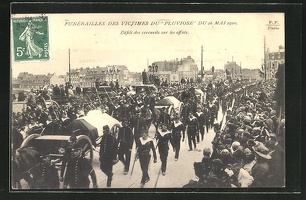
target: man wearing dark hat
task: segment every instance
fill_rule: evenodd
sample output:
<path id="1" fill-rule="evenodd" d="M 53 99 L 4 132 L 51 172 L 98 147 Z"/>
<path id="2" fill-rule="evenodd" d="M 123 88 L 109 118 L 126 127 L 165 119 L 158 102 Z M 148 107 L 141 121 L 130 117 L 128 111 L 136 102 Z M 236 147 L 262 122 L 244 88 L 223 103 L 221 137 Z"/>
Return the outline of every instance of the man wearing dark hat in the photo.
<path id="1" fill-rule="evenodd" d="M 131 107 L 126 100 L 123 100 L 122 105 L 121 103 L 120 109 L 121 117 L 124 118 L 126 118 L 129 122 L 132 117 Z"/>
<path id="2" fill-rule="evenodd" d="M 131 122 L 130 126 L 131 124 L 131 129 L 133 129 L 134 133 L 134 137 L 135 141 L 139 139 L 141 136 L 142 131 L 147 130 L 146 124 L 145 120 L 141 117 L 141 113 L 140 110 L 136 110 L 136 115 L 134 119 L 133 118 Z"/>
<path id="3" fill-rule="evenodd" d="M 186 100 L 183 105 L 182 114 L 182 121 L 186 128 L 188 119 L 189 113 L 190 111 L 191 113 L 191 107 L 187 100 Z"/>
<path id="4" fill-rule="evenodd" d="M 67 126 L 73 121 L 67 116 L 66 112 L 63 112 L 61 115 L 60 121 L 61 127 L 61 134 L 66 135 L 64 134 L 69 134 L 68 129 L 67 131 Z"/>
<path id="5" fill-rule="evenodd" d="M 54 87 L 52 90 L 54 96 L 60 96 L 61 94 L 61 90 L 56 83 Z"/>
<path id="6" fill-rule="evenodd" d="M 124 117 L 122 124 L 124 126 L 120 127 L 118 135 L 119 148 L 118 153 L 119 160 L 124 164 L 124 172 L 125 176 L 127 174 L 129 170 L 131 154 L 133 143 L 134 138 L 132 129 L 128 126 L 128 120 L 125 118 Z"/>
<path id="7" fill-rule="evenodd" d="M 148 105 L 152 113 L 154 113 L 154 109 L 155 105 L 156 102 L 155 97 L 152 91 L 151 93 L 147 92 L 147 94 L 144 99 L 144 104 L 145 106 Z"/>
<path id="8" fill-rule="evenodd" d="M 73 149 L 75 148 L 76 142 L 77 140 L 76 135 L 72 135 L 69 139 L 68 142 L 69 146 L 65 149 L 64 154 L 62 160 L 61 168 L 60 172 L 60 176 L 59 180 L 62 182 L 64 180 L 64 186 L 62 187 L 67 188 L 68 184 L 66 180 L 67 180 L 66 178 L 64 179 L 64 175 L 66 168 L 66 166 L 72 167 L 74 166 L 69 164 L 69 163 L 71 159 L 72 159 L 74 155 L 73 154 Z"/>
<path id="9" fill-rule="evenodd" d="M 60 125 L 58 120 L 56 119 L 52 119 L 52 116 L 49 114 L 47 117 L 46 125 L 44 130 L 43 133 L 45 135 L 58 135 L 60 132 Z"/>
<path id="10" fill-rule="evenodd" d="M 195 138 L 198 132 L 199 127 L 197 118 L 195 117 L 194 116 L 192 112 L 191 113 L 190 111 L 189 116 L 187 123 L 187 133 L 188 139 L 189 151 L 191 151 L 193 150 L 192 146 L 192 142 L 194 146 L 194 150 L 197 151 L 196 144 L 196 140 Z"/>
<path id="11" fill-rule="evenodd" d="M 104 126 L 103 127 L 103 134 L 100 145 L 99 159 L 100 161 L 100 168 L 107 176 L 107 187 L 111 187 L 111 183 L 113 175 L 113 173 L 112 173 L 114 161 L 117 160 L 118 148 L 118 142 L 115 137 L 114 137 L 110 134 L 110 130 L 108 125 Z"/>
<path id="12" fill-rule="evenodd" d="M 158 128 L 160 125 L 161 124 L 165 124 L 167 127 L 169 129 L 171 122 L 170 116 L 167 112 L 167 111 L 166 107 L 163 107 L 162 110 L 161 115 L 160 113 L 159 119 L 157 125 Z"/>
<path id="13" fill-rule="evenodd" d="M 144 71 L 142 73 L 143 84 L 148 84 L 147 75 L 145 68 Z"/>
<path id="14" fill-rule="evenodd" d="M 38 189 L 59 189 L 60 184 L 59 182 L 59 178 L 58 171 L 53 164 L 49 155 L 43 157 L 41 157 L 41 161 L 40 165 L 34 168 L 32 172 L 33 176 L 33 188 Z"/>
<path id="15" fill-rule="evenodd" d="M 214 123 L 216 116 L 216 107 L 214 103 L 210 102 L 210 108 L 209 106 L 210 113 L 209 122 L 210 120 L 209 127 L 212 128 L 213 128 Z"/>
<path id="16" fill-rule="evenodd" d="M 92 166 L 90 161 L 84 157 L 84 152 L 82 152 L 82 148 L 72 148 L 71 151 L 71 157 L 68 163 L 67 162 L 67 167 L 65 177 L 64 187 L 65 189 L 68 185 L 70 189 L 76 189 L 89 188 L 90 183 L 89 176 L 91 176 L 94 188 L 97 188 L 97 181 L 95 172 Z"/>
<path id="17" fill-rule="evenodd" d="M 203 115 L 204 113 L 204 124 L 206 128 L 206 132 L 208 132 L 210 123 L 210 117 L 211 113 L 210 115 L 210 110 L 208 109 L 207 104 L 204 104 Z"/>

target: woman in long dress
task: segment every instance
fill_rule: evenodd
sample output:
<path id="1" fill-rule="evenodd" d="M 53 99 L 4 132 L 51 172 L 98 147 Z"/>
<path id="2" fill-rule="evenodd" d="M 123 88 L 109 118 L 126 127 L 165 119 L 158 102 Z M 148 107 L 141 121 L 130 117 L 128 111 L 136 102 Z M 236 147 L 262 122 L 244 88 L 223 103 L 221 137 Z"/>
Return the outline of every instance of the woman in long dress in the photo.
<path id="1" fill-rule="evenodd" d="M 35 25 L 30 21 L 29 20 L 28 25 L 20 36 L 19 39 L 19 40 L 27 42 L 26 43 L 26 55 L 30 57 L 27 58 L 33 58 L 33 56 L 37 56 L 40 58 L 42 54 L 43 50 L 43 49 L 36 45 L 35 46 L 34 39 L 34 35 L 35 33 L 39 35 L 41 35 L 45 34 L 38 31 L 38 27 Z"/>

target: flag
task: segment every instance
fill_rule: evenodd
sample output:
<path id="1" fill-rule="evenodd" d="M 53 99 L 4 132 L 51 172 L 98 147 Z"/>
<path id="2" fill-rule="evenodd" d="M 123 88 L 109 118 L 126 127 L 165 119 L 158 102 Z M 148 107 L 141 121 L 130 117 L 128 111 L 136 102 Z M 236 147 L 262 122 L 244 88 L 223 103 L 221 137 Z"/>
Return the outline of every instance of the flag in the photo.
<path id="1" fill-rule="evenodd" d="M 264 75 L 264 65 L 262 65 L 259 71 L 261 77 L 265 76 Z"/>

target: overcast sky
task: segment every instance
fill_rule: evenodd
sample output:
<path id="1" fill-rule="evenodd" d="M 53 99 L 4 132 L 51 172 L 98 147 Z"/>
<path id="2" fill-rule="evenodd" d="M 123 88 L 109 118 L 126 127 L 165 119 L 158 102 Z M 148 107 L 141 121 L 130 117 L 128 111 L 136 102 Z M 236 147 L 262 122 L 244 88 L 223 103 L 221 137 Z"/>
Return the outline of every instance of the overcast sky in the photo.
<path id="1" fill-rule="evenodd" d="M 201 64 L 201 45 L 203 45 L 204 50 L 203 54 L 205 71 L 213 66 L 217 69 L 223 69 L 225 63 L 233 59 L 244 68 L 259 68 L 262 63 L 264 52 L 264 36 L 266 39 L 266 47 L 270 48 L 270 51 L 277 51 L 279 45 L 284 45 L 284 15 L 281 13 L 256 13 L 227 14 L 205 13 L 167 14 L 163 14 L 52 14 L 48 15 L 49 27 L 49 44 L 50 60 L 46 61 L 29 61 L 15 62 L 12 54 L 12 76 L 15 77 L 21 72 L 26 72 L 37 74 L 55 73 L 58 75 L 65 74 L 68 70 L 68 48 L 71 52 L 71 68 L 90 67 L 112 65 L 126 65 L 130 71 L 136 72 L 140 72 L 147 67 L 147 61 L 150 64 L 155 61 L 171 60 L 184 58 L 190 55 L 195 61 L 199 69 Z M 64 22 L 105 22 L 105 26 L 69 26 Z M 144 31 L 168 31 L 168 34 L 133 34 L 123 35 L 121 31 L 138 31 L 141 33 Z M 234 25 L 198 25 L 203 21 L 211 22 L 220 21 L 233 22 L 238 23 Z M 138 25 L 133 26 L 121 24 L 125 21 L 141 21 L 148 22 L 149 25 Z M 279 23 L 278 30 L 269 30 L 267 25 L 270 21 Z M 193 21 L 193 25 L 175 25 L 178 21 Z M 169 31 L 186 31 L 188 34 L 169 34 Z M 114 26 L 106 25 L 111 21 L 118 21 L 119 25 Z M 150 25 L 150 23 L 160 21 L 160 25 Z M 165 22 L 173 23 L 173 25 L 165 25 Z M 21 15 L 12 16 L 16 18 L 22 17 Z"/>

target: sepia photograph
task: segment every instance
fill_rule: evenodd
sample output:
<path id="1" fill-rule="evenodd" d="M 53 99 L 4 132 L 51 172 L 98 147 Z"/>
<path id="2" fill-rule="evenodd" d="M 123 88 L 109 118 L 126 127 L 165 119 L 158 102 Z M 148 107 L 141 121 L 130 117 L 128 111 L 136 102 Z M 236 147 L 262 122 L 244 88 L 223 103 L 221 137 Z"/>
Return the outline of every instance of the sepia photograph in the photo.
<path id="1" fill-rule="evenodd" d="M 107 192 L 111 189 L 148 188 L 233 188 L 282 188 L 286 187 L 285 88 L 285 14 L 280 12 L 246 13 L 53 13 L 11 14 L 10 46 L 11 73 L 10 82 L 10 191 L 66 191 L 96 189 Z"/>

